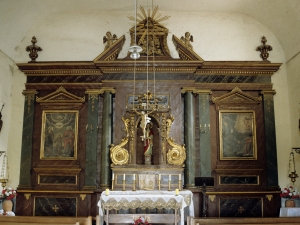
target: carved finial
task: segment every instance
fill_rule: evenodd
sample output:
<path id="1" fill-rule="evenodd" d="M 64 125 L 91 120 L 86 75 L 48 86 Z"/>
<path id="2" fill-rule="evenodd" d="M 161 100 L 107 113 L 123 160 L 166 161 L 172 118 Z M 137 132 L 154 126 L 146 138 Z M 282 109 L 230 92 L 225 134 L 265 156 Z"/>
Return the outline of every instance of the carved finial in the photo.
<path id="1" fill-rule="evenodd" d="M 38 58 L 38 54 L 37 53 L 38 51 L 42 51 L 42 47 L 41 49 L 40 47 L 35 45 L 35 43 L 37 43 L 36 37 L 34 36 L 33 36 L 31 41 L 32 43 L 33 44 L 26 47 L 26 51 L 30 51 L 29 58 L 30 56 L 31 60 L 30 62 L 36 62 L 36 58 Z"/>
<path id="2" fill-rule="evenodd" d="M 193 48 L 190 42 L 193 42 L 193 38 L 192 34 L 191 36 L 189 32 L 185 32 L 185 37 L 182 36 L 181 39 L 184 43 L 186 47 L 191 49 L 192 51 L 193 49 Z"/>
<path id="3" fill-rule="evenodd" d="M 268 50 L 269 51 L 273 50 L 271 49 L 273 48 L 269 45 L 266 45 L 267 40 L 265 36 L 263 36 L 261 40 L 262 44 L 263 45 L 258 46 L 256 49 L 256 50 L 261 52 L 261 54 L 260 55 L 263 60 L 264 61 L 268 61 L 267 59 L 269 56 Z"/>
<path id="4" fill-rule="evenodd" d="M 107 35 L 103 37 L 103 43 L 106 43 L 105 49 L 103 50 L 106 50 L 112 46 L 113 42 L 117 40 L 117 36 L 115 34 L 112 36 L 110 31 L 107 31 L 106 34 Z"/>

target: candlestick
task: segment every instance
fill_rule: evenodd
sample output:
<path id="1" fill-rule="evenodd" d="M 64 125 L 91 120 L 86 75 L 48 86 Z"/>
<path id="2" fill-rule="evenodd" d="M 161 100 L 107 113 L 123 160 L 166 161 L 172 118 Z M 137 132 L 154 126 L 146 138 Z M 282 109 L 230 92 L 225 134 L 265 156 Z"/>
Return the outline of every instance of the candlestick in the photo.
<path id="1" fill-rule="evenodd" d="M 171 181 L 171 173 L 169 176 L 169 181 Z"/>
<path id="2" fill-rule="evenodd" d="M 136 180 L 136 176 L 135 178 L 136 174 L 133 174 L 133 180 Z"/>
<path id="3" fill-rule="evenodd" d="M 114 180 L 114 173 L 112 173 L 112 180 Z"/>
<path id="4" fill-rule="evenodd" d="M 179 180 L 181 180 L 181 174 L 179 174 Z"/>
<path id="5" fill-rule="evenodd" d="M 161 174 L 159 174 L 158 179 L 159 180 L 161 180 Z"/>
<path id="6" fill-rule="evenodd" d="M 132 191 L 136 191 L 136 180 L 134 179 L 132 183 L 133 184 L 132 189 Z"/>
<path id="7" fill-rule="evenodd" d="M 126 189 L 125 184 L 125 180 L 124 178 L 122 183 L 123 185 L 122 191 L 125 191 Z"/>
<path id="8" fill-rule="evenodd" d="M 168 191 L 171 191 L 171 180 L 169 180 L 168 183 Z"/>
<path id="9" fill-rule="evenodd" d="M 160 190 L 161 182 L 161 180 L 158 180 L 158 190 Z"/>
<path id="10" fill-rule="evenodd" d="M 107 197 L 109 194 L 109 189 L 108 190 L 107 188 L 105 193 Z"/>

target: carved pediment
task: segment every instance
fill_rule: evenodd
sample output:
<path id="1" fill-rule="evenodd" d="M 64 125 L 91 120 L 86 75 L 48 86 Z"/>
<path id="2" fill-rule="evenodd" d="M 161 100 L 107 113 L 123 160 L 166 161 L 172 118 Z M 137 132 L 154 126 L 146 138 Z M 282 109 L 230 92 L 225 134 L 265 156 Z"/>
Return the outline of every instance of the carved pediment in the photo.
<path id="1" fill-rule="evenodd" d="M 109 46 L 108 48 L 94 59 L 94 62 L 99 61 L 109 61 L 116 60 L 120 51 L 121 51 L 123 46 L 125 42 L 125 35 L 122 36 L 110 45 Z"/>
<path id="2" fill-rule="evenodd" d="M 181 40 L 174 35 L 172 39 L 174 43 L 175 47 L 176 47 L 179 54 L 180 59 L 185 60 L 197 60 L 203 62 L 205 61 L 199 56 Z"/>
<path id="3" fill-rule="evenodd" d="M 36 102 L 40 103 L 42 105 L 46 105 L 50 107 L 53 106 L 60 108 L 70 108 L 70 106 L 73 108 L 82 105 L 85 101 L 85 97 L 79 97 L 65 90 L 65 88 L 61 86 L 55 91 L 43 97 L 36 97 Z"/>
<path id="4" fill-rule="evenodd" d="M 213 104 L 214 103 L 218 105 L 223 104 L 233 105 L 234 104 L 257 104 L 261 103 L 262 99 L 261 97 L 255 97 L 243 92 L 240 88 L 236 87 L 230 92 L 219 97 L 212 97 Z"/>

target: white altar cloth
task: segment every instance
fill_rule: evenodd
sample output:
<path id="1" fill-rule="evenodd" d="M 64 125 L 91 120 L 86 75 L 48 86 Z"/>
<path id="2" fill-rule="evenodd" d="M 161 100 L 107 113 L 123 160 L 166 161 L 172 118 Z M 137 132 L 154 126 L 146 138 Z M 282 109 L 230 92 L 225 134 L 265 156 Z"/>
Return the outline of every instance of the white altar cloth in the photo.
<path id="1" fill-rule="evenodd" d="M 300 208 L 298 207 L 284 207 L 280 208 L 280 215 L 278 216 L 283 217 L 300 217 Z"/>
<path id="2" fill-rule="evenodd" d="M 136 191 L 110 191 L 108 196 L 104 190 L 101 195 L 99 203 L 98 201 L 99 210 L 99 214 L 102 221 L 105 209 L 118 209 L 141 208 L 167 208 L 180 209 L 181 225 L 184 225 L 184 208 L 189 206 L 189 215 L 194 217 L 193 195 L 191 191 L 184 190 L 179 192 L 179 195 L 175 195 L 175 191 L 145 191 L 140 190 Z"/>

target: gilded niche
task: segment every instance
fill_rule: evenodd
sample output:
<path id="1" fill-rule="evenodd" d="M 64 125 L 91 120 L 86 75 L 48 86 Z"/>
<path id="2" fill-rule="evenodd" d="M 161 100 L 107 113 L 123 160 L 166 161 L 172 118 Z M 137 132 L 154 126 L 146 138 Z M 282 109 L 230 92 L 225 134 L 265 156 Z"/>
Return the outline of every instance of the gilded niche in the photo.
<path id="1" fill-rule="evenodd" d="M 115 165 L 136 164 L 142 160 L 136 158 L 141 156 L 137 151 L 141 152 L 140 148 L 143 149 L 143 164 L 147 165 L 151 165 L 151 158 L 155 157 L 158 165 L 168 165 L 183 166 L 186 156 L 185 146 L 177 144 L 170 135 L 171 128 L 174 118 L 169 112 L 169 95 L 154 96 L 152 93 L 148 92 L 144 94 L 135 96 L 128 96 L 128 100 L 126 108 L 126 114 L 122 119 L 125 129 L 126 135 L 117 146 L 112 143 L 110 150 L 110 156 L 114 166 Z M 143 146 L 138 145 L 142 142 Z"/>

